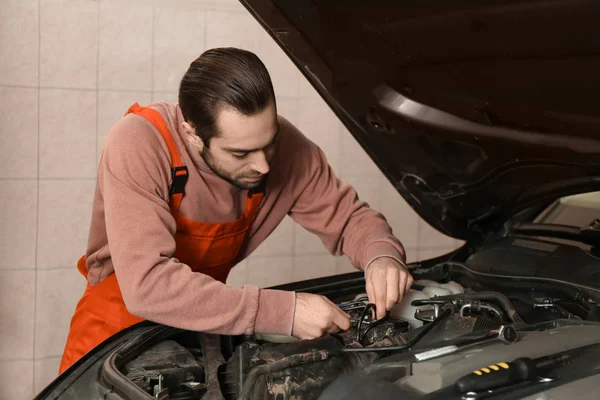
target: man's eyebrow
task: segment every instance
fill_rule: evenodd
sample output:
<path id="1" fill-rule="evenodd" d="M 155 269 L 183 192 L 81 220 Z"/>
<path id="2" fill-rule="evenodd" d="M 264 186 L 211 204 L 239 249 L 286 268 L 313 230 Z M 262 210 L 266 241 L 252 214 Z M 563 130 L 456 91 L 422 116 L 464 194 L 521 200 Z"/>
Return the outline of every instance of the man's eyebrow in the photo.
<path id="1" fill-rule="evenodd" d="M 256 151 L 261 150 L 265 147 L 261 148 L 248 149 L 234 148 L 227 147 L 223 149 L 229 152 L 250 153 Z M 278 123 L 277 126 L 277 130 L 275 135 L 270 143 L 265 146 L 266 147 L 270 146 L 271 145 L 276 141 L 278 137 L 280 132 L 280 127 Z"/>

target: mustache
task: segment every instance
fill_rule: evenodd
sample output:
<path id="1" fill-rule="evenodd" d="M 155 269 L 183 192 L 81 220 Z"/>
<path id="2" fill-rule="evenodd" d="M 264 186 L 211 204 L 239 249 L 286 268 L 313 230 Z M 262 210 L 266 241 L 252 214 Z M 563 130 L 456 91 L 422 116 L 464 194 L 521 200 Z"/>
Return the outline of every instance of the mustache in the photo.
<path id="1" fill-rule="evenodd" d="M 264 175 L 256 171 L 251 171 L 253 172 L 246 173 L 241 176 L 243 178 L 257 178 L 262 176 Z"/>

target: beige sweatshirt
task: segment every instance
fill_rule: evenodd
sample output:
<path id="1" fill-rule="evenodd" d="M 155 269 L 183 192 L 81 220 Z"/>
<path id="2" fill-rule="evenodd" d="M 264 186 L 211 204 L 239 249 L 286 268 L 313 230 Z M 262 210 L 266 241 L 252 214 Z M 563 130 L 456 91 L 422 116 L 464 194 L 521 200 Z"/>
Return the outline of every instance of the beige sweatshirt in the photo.
<path id="1" fill-rule="evenodd" d="M 176 225 L 169 208 L 170 160 L 167 147 L 157 129 L 142 117 L 130 114 L 118 121 L 108 134 L 99 167 L 87 253 L 88 281 L 94 286 L 115 271 L 129 313 L 151 321 L 184 329 L 225 334 L 259 333 L 291 334 L 296 295 L 291 292 L 263 289 L 250 285 L 239 288 L 232 288 L 204 274 L 192 272 L 190 268 L 174 258 Z M 271 166 L 265 197 L 239 260 L 247 257 L 269 236 L 286 215 L 319 237 L 333 255 L 346 254 L 356 267 L 363 269 L 371 259 L 385 254 L 405 260 L 403 247 L 393 235 L 384 217 L 359 200 L 353 188 L 336 177 L 328 164 L 323 152 L 285 119 L 280 117 L 280 137 Z M 192 149 L 180 130 L 183 117 L 177 104 L 156 103 L 148 105 L 161 113 L 171 131 L 183 162 L 189 168 L 189 179 L 179 212 L 189 219 L 200 222 L 225 222 L 238 219 L 244 210 L 246 191 L 237 188 L 217 176 L 192 153 Z"/>

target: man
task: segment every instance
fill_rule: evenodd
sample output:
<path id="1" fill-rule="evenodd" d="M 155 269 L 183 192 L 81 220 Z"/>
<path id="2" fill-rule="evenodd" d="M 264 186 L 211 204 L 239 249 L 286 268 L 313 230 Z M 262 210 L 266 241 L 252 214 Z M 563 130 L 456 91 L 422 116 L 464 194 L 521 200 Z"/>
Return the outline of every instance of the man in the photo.
<path id="1" fill-rule="evenodd" d="M 304 340 L 350 328 L 349 316 L 323 296 L 264 289 L 248 285 L 241 289 L 226 287 L 225 282 L 231 268 L 250 254 L 273 231 L 286 215 L 319 236 L 332 255 L 348 255 L 355 266 L 365 270 L 366 291 L 380 318 L 399 300 L 413 281 L 404 264 L 404 250 L 384 218 L 358 199 L 352 188 L 335 177 L 322 151 L 277 112 L 274 92 L 267 69 L 253 53 L 233 48 L 208 50 L 191 64 L 181 82 L 178 104 L 158 103 L 145 108 L 135 104 L 108 134 L 100 163 L 87 251 L 79 261 L 78 268 L 88 281 L 88 286 L 76 309 L 60 368 L 61 373 L 87 352 L 113 334 L 144 319 L 184 329 L 234 335 L 253 332 L 292 335 Z"/>

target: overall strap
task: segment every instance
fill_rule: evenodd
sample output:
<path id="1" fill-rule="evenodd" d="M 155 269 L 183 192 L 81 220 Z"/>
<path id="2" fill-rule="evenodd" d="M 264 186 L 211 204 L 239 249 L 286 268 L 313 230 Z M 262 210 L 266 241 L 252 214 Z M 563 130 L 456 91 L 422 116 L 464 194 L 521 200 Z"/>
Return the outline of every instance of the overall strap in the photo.
<path id="1" fill-rule="evenodd" d="M 125 115 L 132 113 L 144 117 L 158 129 L 168 148 L 171 161 L 171 183 L 169 188 L 170 204 L 171 212 L 174 214 L 178 212 L 182 200 L 185 193 L 185 187 L 189 175 L 187 167 L 183 165 L 182 161 L 171 133 L 161 114 L 153 109 L 139 106 L 136 102 L 130 107 Z"/>

